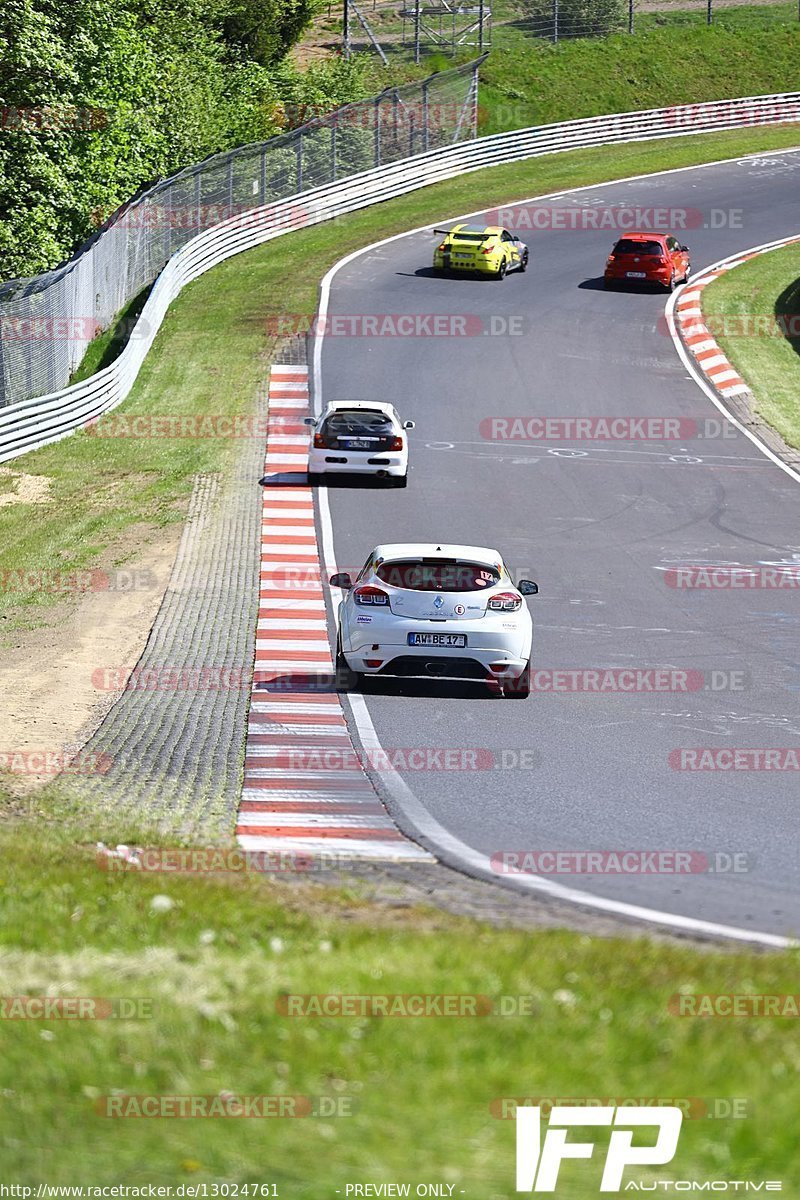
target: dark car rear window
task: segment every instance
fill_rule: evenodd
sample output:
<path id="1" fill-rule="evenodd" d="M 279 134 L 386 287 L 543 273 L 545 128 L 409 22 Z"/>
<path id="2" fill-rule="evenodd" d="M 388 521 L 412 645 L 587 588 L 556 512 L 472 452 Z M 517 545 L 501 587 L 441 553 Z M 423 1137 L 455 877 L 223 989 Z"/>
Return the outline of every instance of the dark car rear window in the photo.
<path id="1" fill-rule="evenodd" d="M 663 247 L 661 243 L 657 241 L 638 241 L 622 238 L 616 245 L 613 252 L 616 255 L 624 255 L 628 254 L 644 256 L 659 256 L 663 255 Z"/>
<path id="2" fill-rule="evenodd" d="M 417 591 L 464 592 L 479 591 L 493 586 L 499 582 L 500 574 L 495 568 L 482 564 L 454 560 L 436 559 L 432 560 L 393 560 L 381 563 L 376 573 L 380 580 L 395 587 Z"/>
<path id="3" fill-rule="evenodd" d="M 324 424 L 324 432 L 332 436 L 375 435 L 384 435 L 391 430 L 392 422 L 389 416 L 377 410 L 339 410 L 327 418 Z"/>

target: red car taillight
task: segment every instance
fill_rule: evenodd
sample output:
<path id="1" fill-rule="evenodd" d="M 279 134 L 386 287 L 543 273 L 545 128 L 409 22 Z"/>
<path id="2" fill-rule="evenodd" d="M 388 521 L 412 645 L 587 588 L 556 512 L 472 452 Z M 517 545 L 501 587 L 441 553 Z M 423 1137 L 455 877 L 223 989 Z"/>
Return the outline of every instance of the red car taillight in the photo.
<path id="1" fill-rule="evenodd" d="M 313 444 L 315 448 L 326 448 L 327 445 L 324 436 L 320 433 L 315 433 L 313 439 Z"/>
<path id="2" fill-rule="evenodd" d="M 515 593 L 509 592 L 504 593 L 499 593 L 490 598 L 488 602 L 488 609 L 496 611 L 512 612 L 519 609 L 522 604 L 522 600 L 520 596 Z"/>
<path id="3" fill-rule="evenodd" d="M 386 606 L 389 602 L 388 594 L 379 588 L 367 585 L 355 589 L 353 593 L 356 603 L 360 605 L 373 605 Z"/>
<path id="4" fill-rule="evenodd" d="M 447 243 L 443 242 L 437 248 L 440 252 L 445 250 L 446 248 L 446 244 Z"/>
<path id="5" fill-rule="evenodd" d="M 486 248 L 482 248 L 481 250 L 481 254 L 488 255 L 494 252 L 492 247 L 488 247 Z"/>
<path id="6" fill-rule="evenodd" d="M 403 438 L 399 436 L 392 437 L 392 440 L 389 449 L 393 451 L 398 451 L 403 449 Z"/>

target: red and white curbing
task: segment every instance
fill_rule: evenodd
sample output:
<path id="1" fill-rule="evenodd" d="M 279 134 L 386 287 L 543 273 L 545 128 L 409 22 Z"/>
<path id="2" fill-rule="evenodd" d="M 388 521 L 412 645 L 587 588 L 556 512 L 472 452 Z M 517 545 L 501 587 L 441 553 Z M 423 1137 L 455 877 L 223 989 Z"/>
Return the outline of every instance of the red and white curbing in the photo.
<path id="1" fill-rule="evenodd" d="M 682 290 L 675 305 L 675 321 L 683 342 L 704 375 L 721 396 L 728 398 L 749 393 L 750 389 L 735 369 L 715 339 L 704 321 L 701 302 L 703 290 L 722 275 L 771 249 L 800 241 L 800 237 L 794 236 L 745 253 L 720 263 L 695 279 Z"/>
<path id="2" fill-rule="evenodd" d="M 390 818 L 356 756 L 337 692 L 314 689 L 315 675 L 333 675 L 334 666 L 327 629 L 320 560 L 315 529 L 313 493 L 306 478 L 309 437 L 303 418 L 309 414 L 308 367 L 279 365 L 271 373 L 263 503 L 260 596 L 253 686 L 248 723 L 243 791 L 236 827 L 237 840 L 245 850 L 360 859 L 434 861 L 431 855 L 403 836 Z"/>

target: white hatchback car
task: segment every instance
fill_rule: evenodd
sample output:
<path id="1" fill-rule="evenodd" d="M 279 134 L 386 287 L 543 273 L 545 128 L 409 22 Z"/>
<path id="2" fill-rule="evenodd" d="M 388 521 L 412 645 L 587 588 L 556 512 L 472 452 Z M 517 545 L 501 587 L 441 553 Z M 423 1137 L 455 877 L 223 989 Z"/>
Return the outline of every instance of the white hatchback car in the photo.
<path id="1" fill-rule="evenodd" d="M 327 472 L 363 473 L 391 480 L 395 486 L 406 487 L 408 474 L 408 441 L 404 431 L 414 428 L 414 421 L 401 422 L 393 404 L 374 401 L 335 400 L 328 404 L 319 418 L 306 418 L 305 423 L 315 427 L 309 451 L 308 474 L 311 481 L 318 481 Z"/>
<path id="2" fill-rule="evenodd" d="M 537 583 L 524 579 L 514 583 L 498 551 L 483 547 L 410 543 L 376 546 L 354 583 L 346 572 L 331 576 L 330 583 L 346 592 L 339 606 L 339 628 L 336 651 L 337 678 L 343 690 L 356 686 L 362 676 L 378 675 L 464 678 L 491 681 L 502 686 L 505 695 L 521 698 L 529 695 L 533 622 L 523 597 L 538 593 Z"/>

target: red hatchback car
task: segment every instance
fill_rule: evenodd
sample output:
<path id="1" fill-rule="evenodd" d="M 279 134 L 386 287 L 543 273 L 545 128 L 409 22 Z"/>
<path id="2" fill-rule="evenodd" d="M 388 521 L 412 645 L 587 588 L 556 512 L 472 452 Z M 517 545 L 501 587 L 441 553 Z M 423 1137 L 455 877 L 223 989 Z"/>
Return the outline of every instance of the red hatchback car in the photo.
<path id="1" fill-rule="evenodd" d="M 689 249 L 671 235 L 652 233 L 634 232 L 622 237 L 613 248 L 606 262 L 604 278 L 605 288 L 612 288 L 619 283 L 653 283 L 672 291 L 680 283 L 687 282 L 691 269 Z"/>

